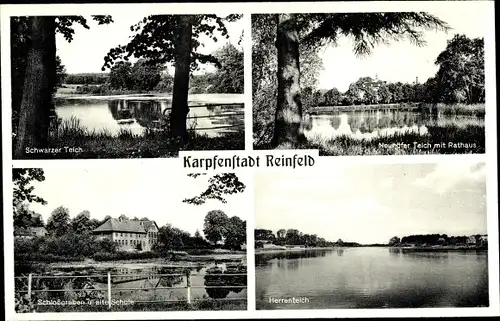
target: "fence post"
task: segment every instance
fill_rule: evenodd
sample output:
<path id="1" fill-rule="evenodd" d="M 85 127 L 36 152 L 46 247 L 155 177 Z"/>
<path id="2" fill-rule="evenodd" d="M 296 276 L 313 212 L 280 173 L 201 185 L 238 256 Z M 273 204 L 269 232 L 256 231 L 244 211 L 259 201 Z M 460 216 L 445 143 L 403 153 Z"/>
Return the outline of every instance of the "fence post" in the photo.
<path id="1" fill-rule="evenodd" d="M 191 289 L 190 274 L 190 270 L 187 270 L 186 273 L 187 291 L 187 303 L 190 304 L 191 302 Z"/>
<path id="2" fill-rule="evenodd" d="M 28 276 L 28 299 L 31 299 L 31 295 L 32 283 L 32 274 L 31 272 Z"/>
<path id="3" fill-rule="evenodd" d="M 109 271 L 108 274 L 108 308 L 111 309 L 111 275 Z"/>

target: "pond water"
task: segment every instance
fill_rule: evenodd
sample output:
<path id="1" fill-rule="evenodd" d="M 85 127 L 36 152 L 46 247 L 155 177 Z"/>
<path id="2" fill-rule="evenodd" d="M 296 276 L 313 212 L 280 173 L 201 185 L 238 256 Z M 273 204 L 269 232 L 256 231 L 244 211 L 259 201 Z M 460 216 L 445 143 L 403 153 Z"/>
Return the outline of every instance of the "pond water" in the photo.
<path id="1" fill-rule="evenodd" d="M 146 129 L 156 129 L 165 126 L 171 107 L 171 96 L 159 96 L 147 95 L 137 96 L 125 95 L 123 96 L 110 96 L 104 97 L 100 96 L 88 97 L 57 97 L 55 112 L 62 121 L 70 121 L 76 118 L 80 125 L 90 132 L 106 132 L 112 135 L 117 135 L 121 130 L 126 130 L 138 135 L 142 135 Z M 244 117 L 242 101 L 240 95 L 191 95 L 189 99 L 190 111 L 188 115 L 187 127 L 196 129 L 197 133 L 206 135 L 210 137 L 216 137 L 229 133 L 243 130 Z M 202 104 L 233 103 L 239 105 L 219 106 L 201 106 Z"/>
<path id="2" fill-rule="evenodd" d="M 418 111 L 404 110 L 371 110 L 367 111 L 350 111 L 344 112 L 334 111 L 326 113 L 322 111 L 317 114 L 306 116 L 305 127 L 305 135 L 309 138 L 319 137 L 326 138 L 334 138 L 343 135 L 357 139 L 371 139 L 383 136 L 392 136 L 396 134 L 411 133 L 422 135 L 428 134 L 428 126 L 446 127 L 452 125 L 458 126 L 477 125 L 484 126 L 484 118 L 480 117 L 460 115 L 450 115 L 423 113 Z"/>
<path id="3" fill-rule="evenodd" d="M 304 309 L 345 308 L 405 308 L 428 307 L 467 307 L 488 306 L 488 274 L 487 253 L 482 251 L 462 252 L 434 252 L 404 253 L 387 248 L 340 248 L 332 249 L 256 254 L 256 309 Z M 308 302 L 298 304 L 270 303 L 274 299 L 286 299 L 289 298 L 307 298 Z"/>
<path id="4" fill-rule="evenodd" d="M 121 300 L 131 300 L 135 302 L 148 301 L 170 301 L 187 300 L 188 273 L 189 274 L 190 294 L 190 300 L 211 299 L 246 299 L 247 295 L 246 284 L 247 286 L 246 267 L 242 262 L 231 262 L 205 263 L 196 265 L 174 266 L 166 264 L 137 263 L 133 264 L 116 264 L 112 267 L 100 266 L 68 266 L 52 267 L 47 271 L 34 274 L 32 286 L 32 294 L 34 301 L 41 300 L 107 300 L 108 290 L 108 273 L 111 273 L 111 287 L 112 299 Z M 16 291 L 27 290 L 27 281 L 24 276 L 16 279 Z"/>

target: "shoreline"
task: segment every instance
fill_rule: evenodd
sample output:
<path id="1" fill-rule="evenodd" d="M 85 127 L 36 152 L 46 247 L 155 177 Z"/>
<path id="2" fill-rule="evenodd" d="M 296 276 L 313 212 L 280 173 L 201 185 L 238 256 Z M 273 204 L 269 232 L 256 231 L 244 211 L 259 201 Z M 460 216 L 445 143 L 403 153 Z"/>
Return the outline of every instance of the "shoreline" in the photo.
<path id="1" fill-rule="evenodd" d="M 379 246 L 362 245 L 358 246 L 347 246 L 325 247 L 303 248 L 281 249 L 271 249 L 269 250 L 255 249 L 254 255 L 272 253 L 291 252 L 295 252 L 317 250 L 334 250 L 356 248 L 386 248 L 395 252 L 433 252 L 474 251 L 480 251 L 487 252 L 489 248 L 479 247 L 456 246 L 448 247 L 398 247 L 386 245 L 387 246 Z"/>

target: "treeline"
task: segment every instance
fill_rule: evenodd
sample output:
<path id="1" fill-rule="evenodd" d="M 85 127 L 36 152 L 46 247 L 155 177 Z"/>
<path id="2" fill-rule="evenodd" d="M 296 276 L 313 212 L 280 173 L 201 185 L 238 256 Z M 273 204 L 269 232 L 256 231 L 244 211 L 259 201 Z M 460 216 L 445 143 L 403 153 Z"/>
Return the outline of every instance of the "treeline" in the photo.
<path id="1" fill-rule="evenodd" d="M 393 83 L 367 77 L 362 77 L 350 85 L 347 91 L 342 94 L 336 87 L 329 90 L 316 91 L 311 87 L 303 88 L 302 96 L 304 107 L 346 105 L 375 104 L 410 103 L 422 102 L 433 103 L 457 103 L 472 104 L 485 102 L 484 75 L 484 38 L 473 39 L 457 34 L 448 43 L 446 48 L 437 56 L 435 63 L 440 67 L 435 75 L 423 83 L 416 81 L 412 84 L 399 82 Z"/>
<path id="2" fill-rule="evenodd" d="M 303 245 L 307 247 L 327 247 L 335 245 L 335 243 L 328 241 L 323 238 L 318 236 L 315 234 L 305 234 L 296 229 L 280 229 L 274 235 L 273 231 L 264 229 L 255 229 L 254 235 L 255 239 L 255 244 L 256 248 L 262 247 L 264 243 L 263 241 L 267 241 L 273 244 L 278 245 Z"/>
<path id="3" fill-rule="evenodd" d="M 91 258 L 97 261 L 162 257 L 171 257 L 173 251 L 184 251 L 195 250 L 196 254 L 205 249 L 207 253 L 216 248 L 223 248 L 233 250 L 241 250 L 246 240 L 246 222 L 235 216 L 230 218 L 221 211 L 210 211 L 205 218 L 204 227 L 205 239 L 198 230 L 194 235 L 168 224 L 159 228 L 158 241 L 153 247 L 152 251 L 136 252 L 120 251 L 118 245 L 113 241 L 96 237 L 92 232 L 96 228 L 112 217 L 107 216 L 102 220 L 91 218 L 89 211 L 84 211 L 71 219 L 67 208 L 61 206 L 55 209 L 45 224 L 37 214 L 30 210 L 24 205 L 19 205 L 18 210 L 14 211 L 14 234 L 18 235 L 31 227 L 45 227 L 47 235 L 25 238 L 15 238 L 14 251 L 16 260 L 22 262 L 29 262 L 36 261 L 47 262 L 80 260 Z M 128 220 L 127 216 L 121 214 L 120 219 Z M 140 220 L 135 217 L 130 220 Z"/>
<path id="4" fill-rule="evenodd" d="M 478 234 L 470 236 L 449 236 L 445 234 L 427 234 L 423 235 L 419 234 L 417 235 L 413 235 L 405 236 L 401 238 L 395 236 L 390 239 L 388 244 L 391 246 L 420 245 L 432 246 L 435 245 L 455 245 L 457 246 L 470 244 L 483 245 L 487 245 L 487 239 Z"/>
<path id="5" fill-rule="evenodd" d="M 109 74 L 91 74 L 75 75 L 71 79 L 72 81 L 83 80 L 87 82 L 81 82 L 82 86 L 77 87 L 77 93 L 86 94 L 103 94 L 121 92 L 166 92 L 171 93 L 173 89 L 174 78 L 166 70 L 165 66 L 158 65 L 147 59 L 140 59 L 133 64 L 128 61 L 119 61 L 112 66 Z M 195 75 L 191 75 L 191 80 L 189 86 L 189 92 L 193 94 L 212 93 L 243 93 L 244 81 L 243 52 L 238 50 L 236 47 L 229 43 L 213 53 L 217 61 L 217 70 L 214 72 Z"/>
<path id="6" fill-rule="evenodd" d="M 79 73 L 75 74 L 69 74 L 61 81 L 66 84 L 89 85 L 95 85 L 104 84 L 108 81 L 109 75 L 108 73 Z"/>

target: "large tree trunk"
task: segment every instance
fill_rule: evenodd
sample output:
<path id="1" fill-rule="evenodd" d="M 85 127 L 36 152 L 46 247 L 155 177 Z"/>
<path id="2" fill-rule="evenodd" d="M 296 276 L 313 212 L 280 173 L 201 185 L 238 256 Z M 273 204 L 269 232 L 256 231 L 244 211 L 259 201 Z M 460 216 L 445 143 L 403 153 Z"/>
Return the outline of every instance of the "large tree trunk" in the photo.
<path id="1" fill-rule="evenodd" d="M 186 141 L 188 137 L 186 124 L 188 111 L 189 113 L 188 102 L 189 78 L 190 73 L 191 53 L 192 29 L 194 16 L 184 15 L 180 17 L 180 23 L 177 30 L 175 68 L 172 103 L 172 109 L 170 122 L 171 132 L 172 136 L 180 138 L 184 141 Z"/>
<path id="2" fill-rule="evenodd" d="M 303 127 L 302 107 L 300 95 L 299 42 L 298 33 L 293 16 L 289 14 L 279 14 L 278 21 L 276 45 L 278 52 L 278 71 L 277 75 L 278 81 L 278 92 L 277 105 L 275 117 L 275 123 L 274 134 L 272 142 L 273 147 L 283 146 L 290 147 L 295 147 L 304 140 Z"/>
<path id="3" fill-rule="evenodd" d="M 30 147 L 42 148 L 48 146 L 48 141 L 50 118 L 50 112 L 53 107 L 52 95 L 56 82 L 56 68 L 55 17 L 41 17 L 30 17 L 30 26 L 31 47 L 28 53 L 26 70 L 24 80 L 23 91 L 19 117 L 18 136 L 16 141 L 15 152 L 15 157 L 21 157 L 25 155 L 25 148 Z"/>

